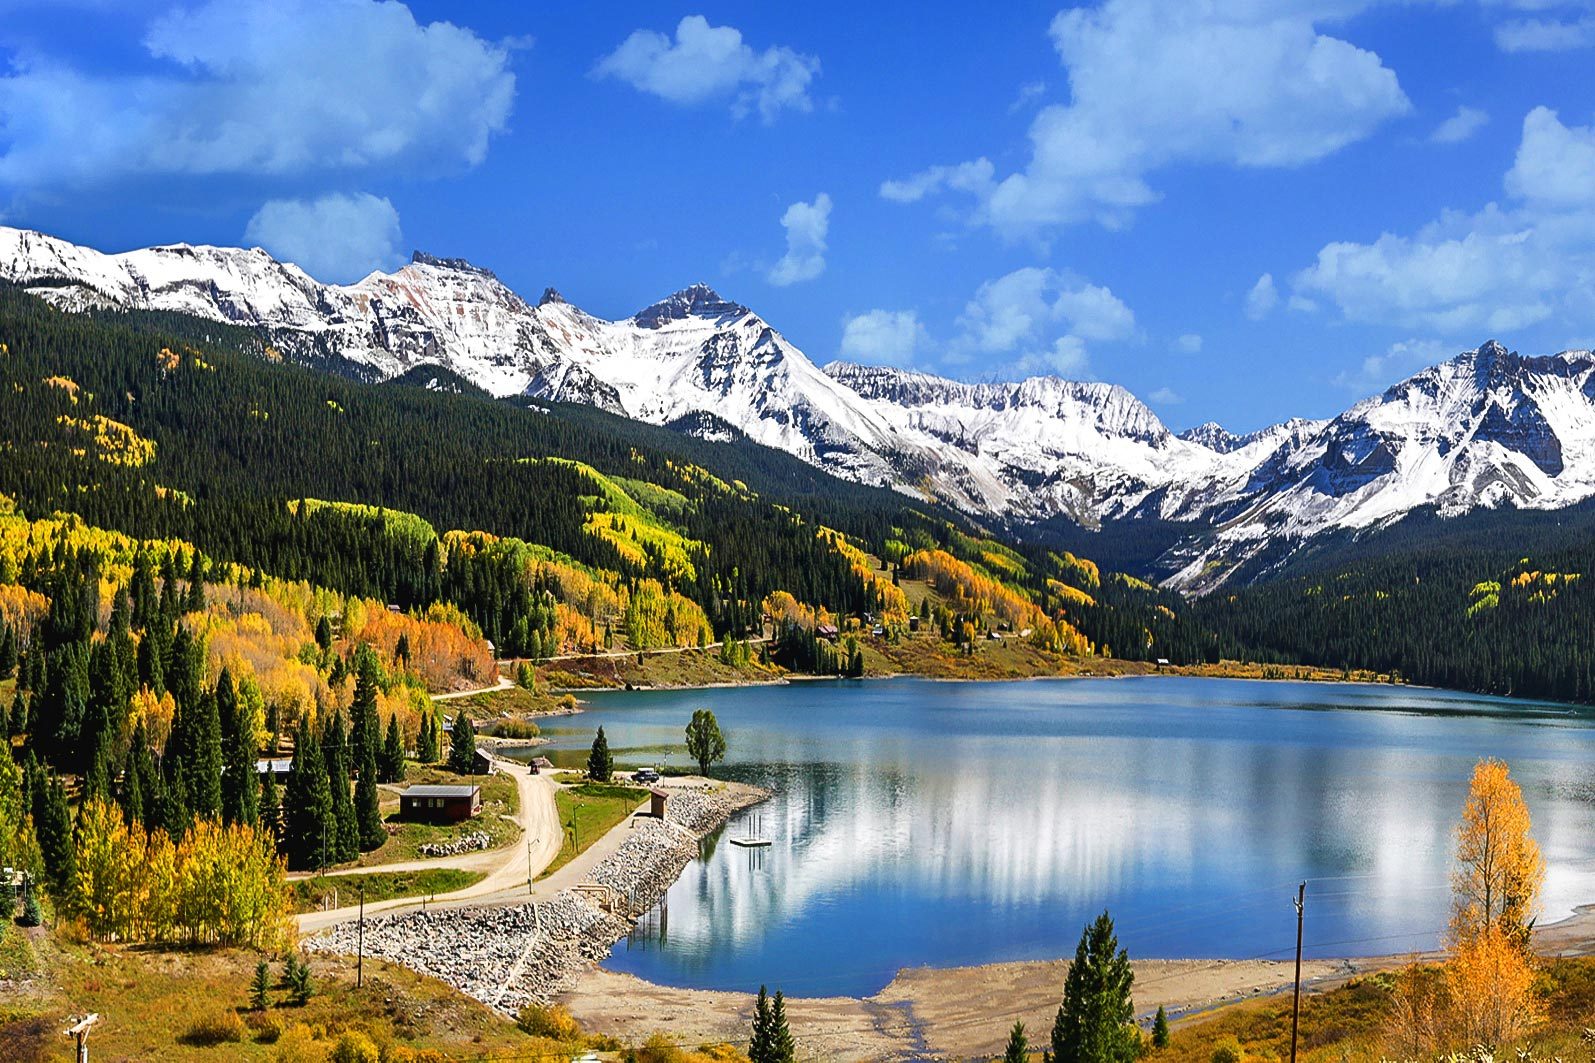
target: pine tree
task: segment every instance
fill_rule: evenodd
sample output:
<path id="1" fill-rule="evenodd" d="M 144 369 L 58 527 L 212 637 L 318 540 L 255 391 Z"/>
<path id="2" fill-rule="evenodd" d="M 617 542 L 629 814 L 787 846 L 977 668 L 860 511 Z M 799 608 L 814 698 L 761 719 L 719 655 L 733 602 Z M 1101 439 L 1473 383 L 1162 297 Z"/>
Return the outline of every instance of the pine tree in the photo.
<path id="1" fill-rule="evenodd" d="M 403 779 L 405 754 L 403 740 L 395 712 L 390 717 L 382 752 L 381 762 L 379 768 L 381 780 L 390 784 L 399 782 Z"/>
<path id="2" fill-rule="evenodd" d="M 65 902 L 75 877 L 75 852 L 72 836 L 72 822 L 61 778 L 52 775 L 47 780 L 39 776 L 43 769 L 35 768 L 36 780 L 33 789 L 34 804 L 33 813 L 36 834 L 43 860 L 46 880 L 52 895 L 58 902 Z"/>
<path id="3" fill-rule="evenodd" d="M 318 620 L 315 630 L 315 640 L 318 647 L 324 652 L 330 650 L 332 645 L 332 635 L 331 626 L 327 616 L 323 615 Z"/>
<path id="4" fill-rule="evenodd" d="M 1003 1063 L 1028 1063 L 1028 1043 L 1023 1022 L 1016 1021 L 1010 1031 L 1010 1035 L 1004 1052 Z"/>
<path id="5" fill-rule="evenodd" d="M 416 749 L 416 760 L 423 765 L 436 763 L 439 757 L 438 723 L 435 710 L 429 706 L 422 714 Z"/>
<path id="6" fill-rule="evenodd" d="M 260 829 L 274 841 L 280 839 L 281 819 L 281 799 L 275 779 L 275 772 L 270 769 L 262 773 L 258 801 L 258 820 Z"/>
<path id="7" fill-rule="evenodd" d="M 213 818 L 221 814 L 223 762 L 222 736 L 216 698 L 206 693 L 199 697 L 197 706 L 193 712 L 185 714 L 192 721 L 190 760 L 185 766 L 185 779 L 189 788 L 189 804 L 195 818 Z"/>
<path id="8" fill-rule="evenodd" d="M 9 625 L 4 625 L 0 633 L 0 679 L 9 679 L 15 674 L 18 658 L 18 642 L 13 628 Z"/>
<path id="9" fill-rule="evenodd" d="M 475 740 L 473 726 L 462 709 L 456 716 L 451 734 L 450 752 L 447 767 L 454 774 L 469 775 L 474 774 L 475 762 Z"/>
<path id="10" fill-rule="evenodd" d="M 613 759 L 609 749 L 604 729 L 600 726 L 592 746 L 587 764 L 587 777 L 593 781 L 606 783 L 611 780 L 613 771 Z"/>
<path id="11" fill-rule="evenodd" d="M 785 1014 L 783 993 L 779 989 L 775 992 L 770 1012 L 770 1048 L 769 1063 L 795 1063 L 795 1043 L 789 1028 Z"/>
<path id="12" fill-rule="evenodd" d="M 229 824 L 254 824 L 258 817 L 258 786 L 256 778 L 256 744 L 253 719 L 239 700 L 229 670 L 224 667 L 218 679 L 214 698 L 222 729 L 225 749 L 221 809 L 224 821 Z"/>
<path id="13" fill-rule="evenodd" d="M 751 1036 L 748 1053 L 750 1063 L 768 1063 L 771 1058 L 771 1022 L 769 1001 L 766 986 L 761 985 L 755 1005 Z"/>
<path id="14" fill-rule="evenodd" d="M 339 863 L 355 859 L 360 852 L 360 838 L 359 823 L 350 793 L 347 739 L 340 712 L 335 710 L 328 722 L 322 741 L 332 806 L 331 860 Z"/>
<path id="15" fill-rule="evenodd" d="M 1152 1044 L 1154 1048 L 1161 1049 L 1168 1046 L 1170 1037 L 1169 1025 L 1164 1005 L 1159 1005 L 1155 1017 L 1152 1029 Z"/>
<path id="16" fill-rule="evenodd" d="M 378 761 L 374 750 L 368 744 L 360 760 L 355 788 L 354 806 L 356 815 L 359 838 L 359 848 L 363 851 L 370 851 L 380 846 L 386 838 L 380 811 L 378 781 Z"/>
<path id="17" fill-rule="evenodd" d="M 319 740 L 307 721 L 301 725 L 295 739 L 295 750 L 286 786 L 283 804 L 284 818 L 284 844 L 290 866 L 298 869 L 316 868 L 336 861 L 332 794 Z"/>
<path id="18" fill-rule="evenodd" d="M 203 611 L 205 607 L 205 597 L 203 579 L 203 561 L 199 550 L 194 550 L 188 577 L 187 593 L 184 605 L 185 611 L 190 613 Z"/>
<path id="19" fill-rule="evenodd" d="M 1133 975 L 1126 950 L 1119 949 L 1111 917 L 1106 912 L 1084 929 L 1065 981 L 1063 1001 L 1057 1015 L 1051 1037 L 1053 1059 L 1092 1063 L 1133 1063 L 1140 1051 L 1139 1034 L 1133 1024 L 1131 990 Z"/>
<path id="20" fill-rule="evenodd" d="M 251 1005 L 254 1010 L 263 1011 L 269 1007 L 270 1001 L 271 978 L 269 966 L 266 960 L 262 959 L 257 964 L 254 976 L 250 986 L 250 995 Z"/>

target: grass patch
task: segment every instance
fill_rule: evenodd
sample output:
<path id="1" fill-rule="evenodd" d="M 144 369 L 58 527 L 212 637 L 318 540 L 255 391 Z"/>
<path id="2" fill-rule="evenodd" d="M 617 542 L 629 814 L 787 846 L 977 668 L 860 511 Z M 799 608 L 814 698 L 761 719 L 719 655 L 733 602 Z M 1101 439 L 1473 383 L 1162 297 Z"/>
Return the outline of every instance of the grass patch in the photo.
<path id="1" fill-rule="evenodd" d="M 511 1057 L 527 1051 L 530 1039 L 488 1009 L 438 982 L 369 956 L 365 958 L 364 988 L 354 988 L 354 958 L 310 956 L 315 993 L 303 1008 L 286 1005 L 281 958 L 269 957 L 272 977 L 271 1006 L 265 1013 L 239 1012 L 248 1007 L 249 985 L 260 955 L 251 950 L 215 949 L 158 950 L 70 944 L 54 934 L 40 943 L 43 975 L 16 989 L 0 1007 L 0 1060 L 70 1060 L 70 1043 L 61 1037 L 67 1015 L 95 1011 L 102 1016 L 91 1037 L 91 1058 L 103 1060 L 219 1061 L 276 1059 L 276 1036 L 304 1039 L 304 1026 L 319 1032 L 361 1030 L 380 1047 L 433 1048 L 451 1060 L 487 1056 Z M 247 1030 L 239 1041 L 225 1040 L 208 1048 L 211 1024 L 226 1023 L 229 1038 L 238 1031 L 229 1016 Z"/>
<path id="2" fill-rule="evenodd" d="M 532 717 L 568 713 L 572 707 L 571 700 L 565 695 L 532 692 L 522 687 L 513 687 L 490 690 L 444 703 L 450 718 L 463 707 L 471 718 L 482 720 L 507 717 Z M 540 691 L 547 687 L 540 684 Z"/>
<path id="3" fill-rule="evenodd" d="M 452 868 L 437 868 L 418 871 L 388 872 L 303 879 L 293 882 L 296 912 L 317 911 L 334 898 L 337 906 L 350 906 L 358 903 L 360 885 L 365 887 L 365 901 L 369 904 L 398 898 L 424 896 L 454 892 L 474 884 L 485 878 L 485 873 Z"/>
<path id="4" fill-rule="evenodd" d="M 522 830 L 512 819 L 519 812 L 519 791 L 514 778 L 501 772 L 488 776 L 458 776 L 440 767 L 409 764 L 406 783 L 473 784 L 482 786 L 482 813 L 459 824 L 439 825 L 406 821 L 398 818 L 400 803 L 396 791 L 382 790 L 381 806 L 385 822 L 395 830 L 380 848 L 361 855 L 356 862 L 338 867 L 379 867 L 386 864 L 423 858 L 418 847 L 425 843 L 448 842 L 478 831 L 486 832 L 491 840 L 489 849 L 501 848 L 518 840 Z"/>
<path id="5" fill-rule="evenodd" d="M 573 859 L 615 826 L 625 820 L 649 795 L 644 789 L 606 784 L 584 783 L 557 791 L 555 797 L 559 819 L 564 831 L 564 839 L 559 853 L 539 877 L 545 877 Z"/>

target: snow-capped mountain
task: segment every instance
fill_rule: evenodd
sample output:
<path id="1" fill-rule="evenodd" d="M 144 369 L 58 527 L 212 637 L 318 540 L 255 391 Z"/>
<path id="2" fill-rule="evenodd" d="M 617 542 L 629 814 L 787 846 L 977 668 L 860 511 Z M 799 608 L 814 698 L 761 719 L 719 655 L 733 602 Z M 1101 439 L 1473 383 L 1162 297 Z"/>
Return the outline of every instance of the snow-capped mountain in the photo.
<path id="1" fill-rule="evenodd" d="M 1198 592 L 1222 583 L 1240 562 L 1332 529 L 1361 530 L 1383 526 L 1421 507 L 1433 507 L 1443 516 L 1459 515 L 1480 507 L 1558 508 L 1595 496 L 1595 353 L 1582 349 L 1549 356 L 1522 356 L 1491 340 L 1480 347 L 1422 371 L 1325 423 L 1308 423 L 1256 467 L 1243 488 L 1207 514 L 1216 531 L 1207 541 L 1187 543 L 1178 553 L 1182 562 L 1168 582 Z"/>
<path id="2" fill-rule="evenodd" d="M 590 316 L 550 288 L 530 304 L 480 266 L 418 253 L 408 265 L 346 285 L 324 284 L 262 250 L 171 245 L 110 255 L 37 233 L 0 227 L 0 280 L 21 285 L 66 310 L 103 306 L 177 311 L 260 329 L 278 349 L 334 359 L 364 377 L 418 379 L 441 369 L 496 396 L 580 403 L 715 439 L 742 435 L 856 481 L 885 485 L 1014 524 L 1062 516 L 1086 526 L 1150 517 L 1187 523 L 1191 533 L 1161 560 L 1170 585 L 1205 591 L 1328 530 L 1375 528 L 1426 505 L 1451 515 L 1482 506 L 1558 507 L 1595 495 L 1595 357 L 1585 351 L 1523 358 L 1492 342 L 1425 371 L 1327 422 L 1295 419 L 1243 436 L 1209 423 L 1176 435 L 1121 386 L 1038 377 L 1010 383 L 969 384 L 904 370 L 836 363 L 820 368 L 755 312 L 696 284 L 619 321 Z"/>

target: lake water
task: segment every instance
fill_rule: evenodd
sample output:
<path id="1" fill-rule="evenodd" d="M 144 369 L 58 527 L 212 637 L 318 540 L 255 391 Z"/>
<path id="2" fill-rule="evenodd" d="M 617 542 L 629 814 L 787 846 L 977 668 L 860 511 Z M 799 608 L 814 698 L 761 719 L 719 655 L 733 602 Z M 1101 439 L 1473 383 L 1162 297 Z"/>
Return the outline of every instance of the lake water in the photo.
<path id="1" fill-rule="evenodd" d="M 1083 924 L 1107 908 L 1132 956 L 1167 958 L 1286 958 L 1294 951 L 1294 886 L 1308 880 L 1306 952 L 1319 956 L 1386 954 L 1435 947 L 1447 919 L 1453 834 L 1473 764 L 1481 755 L 1503 758 L 1524 789 L 1548 867 L 1542 922 L 1595 899 L 1595 719 L 1581 709 L 1406 688 L 1151 677 L 1138 679 L 997 683 L 940 683 L 910 679 L 697 691 L 594 694 L 584 715 L 545 721 L 556 763 L 580 764 L 600 723 L 620 765 L 687 764 L 682 731 L 694 707 L 712 707 L 729 740 L 729 756 L 717 773 L 771 787 L 776 796 L 711 836 L 657 909 L 617 946 L 609 966 L 663 984 L 748 991 L 765 982 L 793 995 L 872 994 L 905 965 L 944 966 L 1071 956 Z M 728 844 L 753 829 L 773 842 L 763 851 Z"/>

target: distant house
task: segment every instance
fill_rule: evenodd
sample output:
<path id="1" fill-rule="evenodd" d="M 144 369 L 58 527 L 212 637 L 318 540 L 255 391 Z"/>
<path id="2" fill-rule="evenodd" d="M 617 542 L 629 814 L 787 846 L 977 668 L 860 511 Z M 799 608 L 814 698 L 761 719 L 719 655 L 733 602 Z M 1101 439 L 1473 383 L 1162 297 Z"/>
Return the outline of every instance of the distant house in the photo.
<path id="1" fill-rule="evenodd" d="M 256 764 L 257 776 L 263 776 L 269 772 L 274 778 L 280 780 L 289 775 L 292 763 L 291 758 L 270 758 L 268 759 L 257 759 Z"/>
<path id="2" fill-rule="evenodd" d="M 1170 666 L 1170 661 L 1166 658 L 1160 658 L 1162 657 L 1156 659 L 1155 664 L 1159 669 Z"/>
<path id="3" fill-rule="evenodd" d="M 438 823 L 452 823 L 468 820 L 481 812 L 480 786 L 471 785 L 415 785 L 400 793 L 400 814 L 402 819 Z"/>
<path id="4" fill-rule="evenodd" d="M 474 774 L 492 774 L 494 770 L 494 759 L 491 753 L 482 748 L 475 749 Z"/>
<path id="5" fill-rule="evenodd" d="M 833 642 L 837 641 L 839 634 L 838 628 L 832 624 L 820 624 L 815 629 L 816 636 L 827 640 Z"/>

